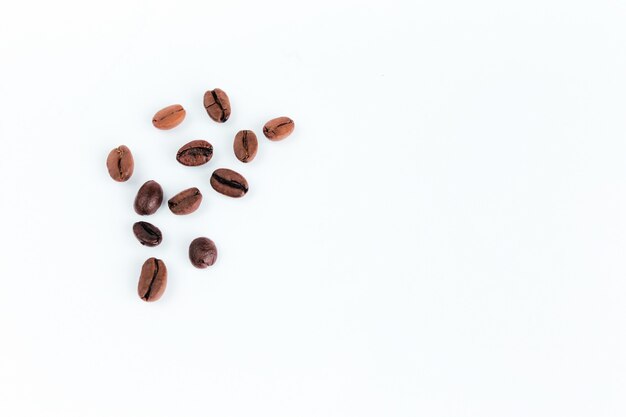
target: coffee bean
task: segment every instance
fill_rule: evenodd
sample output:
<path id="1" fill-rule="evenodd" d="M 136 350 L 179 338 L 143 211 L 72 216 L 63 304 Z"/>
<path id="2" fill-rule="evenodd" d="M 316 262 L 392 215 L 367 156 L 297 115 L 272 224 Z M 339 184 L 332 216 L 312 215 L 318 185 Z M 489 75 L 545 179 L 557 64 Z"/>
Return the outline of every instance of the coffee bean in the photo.
<path id="1" fill-rule="evenodd" d="M 162 260 L 151 257 L 144 262 L 141 272 L 138 285 L 138 294 L 141 299 L 148 302 L 156 301 L 161 298 L 166 288 L 167 282 L 167 268 Z"/>
<path id="2" fill-rule="evenodd" d="M 251 161 L 255 158 L 257 151 L 258 147 L 258 143 L 257 138 L 254 132 L 250 130 L 240 130 L 236 135 L 234 141 L 234 152 L 237 158 L 242 162 L 246 163 Z"/>
<path id="3" fill-rule="evenodd" d="M 179 125 L 184 119 L 186 115 L 186 112 L 182 106 L 178 104 L 176 104 L 164 108 L 158 111 L 153 118 L 152 122 L 155 127 L 162 130 L 168 130 L 173 128 Z"/>
<path id="4" fill-rule="evenodd" d="M 211 177 L 210 182 L 211 186 L 218 192 L 227 196 L 234 197 L 241 197 L 248 192 L 248 184 L 245 178 L 238 173 L 229 169 L 223 168 L 214 171 Z"/>
<path id="5" fill-rule="evenodd" d="M 273 141 L 278 141 L 283 139 L 289 136 L 293 131 L 295 126 L 294 121 L 287 117 L 279 117 L 269 121 L 264 125 L 263 132 L 265 136 L 269 139 Z"/>
<path id="6" fill-rule="evenodd" d="M 142 215 L 150 215 L 155 213 L 161 205 L 163 200 L 163 191 L 160 185 L 156 181 L 150 180 L 143 184 L 137 193 L 134 203 L 134 209 L 137 214 Z"/>
<path id="7" fill-rule="evenodd" d="M 217 257 L 217 249 L 213 241 L 205 237 L 199 237 L 192 241 L 189 247 L 189 258 L 191 262 L 195 267 L 203 269 L 214 264 Z"/>
<path id="8" fill-rule="evenodd" d="M 132 176 L 134 169 L 134 160 L 130 149 L 124 145 L 121 145 L 110 152 L 107 158 L 106 165 L 110 176 L 116 181 L 121 182 L 125 182 Z"/>
<path id="9" fill-rule="evenodd" d="M 168 201 L 168 205 L 173 214 L 180 215 L 184 215 L 192 213 L 197 210 L 201 203 L 202 199 L 202 195 L 199 190 L 200 189 L 194 187 L 182 191 L 174 196 Z"/>
<path id="10" fill-rule="evenodd" d="M 230 116 L 231 112 L 231 108 L 229 98 L 223 90 L 217 88 L 215 89 L 206 91 L 204 95 L 204 106 L 209 116 L 215 121 L 219 123 L 226 122 Z"/>
<path id="11" fill-rule="evenodd" d="M 186 166 L 197 166 L 205 164 L 212 158 L 213 152 L 213 146 L 208 142 L 204 140 L 194 140 L 181 147 L 177 153 L 176 159 L 182 164 Z"/>
<path id="12" fill-rule="evenodd" d="M 148 222 L 141 221 L 134 223 L 133 228 L 133 232 L 136 237 L 142 245 L 150 247 L 154 247 L 160 244 L 162 240 L 162 234 L 159 228 Z"/>

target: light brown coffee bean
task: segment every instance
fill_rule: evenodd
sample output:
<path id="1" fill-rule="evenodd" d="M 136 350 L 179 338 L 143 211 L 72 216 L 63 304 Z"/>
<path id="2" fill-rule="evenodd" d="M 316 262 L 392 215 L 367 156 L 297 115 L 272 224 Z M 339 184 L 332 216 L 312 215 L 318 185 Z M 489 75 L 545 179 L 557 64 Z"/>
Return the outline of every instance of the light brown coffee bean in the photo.
<path id="1" fill-rule="evenodd" d="M 124 145 L 122 145 L 110 151 L 107 159 L 106 164 L 110 177 L 118 182 L 125 182 L 132 176 L 134 169 L 134 160 L 130 149 Z"/>
<path id="2" fill-rule="evenodd" d="M 177 153 L 176 160 L 186 166 L 199 166 L 205 164 L 212 158 L 213 152 L 213 146 L 208 142 L 204 140 L 194 140 L 181 147 Z"/>
<path id="3" fill-rule="evenodd" d="M 289 136 L 293 132 L 295 125 L 292 119 L 285 117 L 279 117 L 269 121 L 264 125 L 263 132 L 265 136 L 269 139 L 273 141 L 278 141 L 283 139 Z"/>
<path id="4" fill-rule="evenodd" d="M 158 111 L 153 118 L 152 122 L 155 127 L 162 130 L 168 130 L 173 128 L 179 125 L 184 119 L 186 115 L 186 112 L 182 106 L 178 104 L 176 104 L 164 108 Z"/>
<path id="5" fill-rule="evenodd" d="M 230 169 L 222 168 L 214 171 L 211 177 L 210 182 L 211 186 L 218 192 L 227 196 L 236 198 L 244 196 L 248 191 L 248 184 L 245 178 L 240 174 Z"/>
<path id="6" fill-rule="evenodd" d="M 192 213 L 197 210 L 201 203 L 202 199 L 202 195 L 198 188 L 193 187 L 182 191 L 171 198 L 168 202 L 168 206 L 172 212 L 177 215 L 186 215 Z"/>
<path id="7" fill-rule="evenodd" d="M 167 282 L 167 268 L 162 260 L 153 257 L 146 260 L 143 265 L 140 275 L 138 286 L 138 294 L 141 299 L 147 302 L 157 301 L 163 294 L 166 288 Z"/>
<path id="8" fill-rule="evenodd" d="M 250 130 L 242 130 L 237 133 L 235 137 L 233 146 L 235 155 L 239 161 L 246 163 L 251 161 L 255 158 L 258 148 L 258 141 L 256 136 L 254 132 Z"/>
<path id="9" fill-rule="evenodd" d="M 231 112 L 231 107 L 229 99 L 225 92 L 218 88 L 206 91 L 204 95 L 204 106 L 209 116 L 215 121 L 219 123 L 226 122 L 230 116 Z"/>

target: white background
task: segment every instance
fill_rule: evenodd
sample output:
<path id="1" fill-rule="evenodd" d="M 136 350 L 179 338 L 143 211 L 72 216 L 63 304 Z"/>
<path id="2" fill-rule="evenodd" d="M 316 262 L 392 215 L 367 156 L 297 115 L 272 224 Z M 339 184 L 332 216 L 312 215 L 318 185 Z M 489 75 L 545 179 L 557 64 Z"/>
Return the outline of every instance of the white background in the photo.
<path id="1" fill-rule="evenodd" d="M 4 1 L 0 18 L 0 416 L 230 416 L 234 417 L 435 416 L 626 416 L 626 6 L 620 1 L 385 1 L 141 2 L 124 0 L 93 3 L 82 1 Z M 142 248 L 131 233 L 131 224 L 140 219 L 131 208 L 137 188 L 150 178 L 162 183 L 167 198 L 186 187 L 198 186 L 206 197 L 193 215 L 176 218 L 164 207 L 149 219 L 165 232 L 161 247 Z M 169 271 L 168 287 L 161 301 L 147 305 L 135 294 L 140 267 L 150 255 L 164 259 Z M 249 178 L 250 193 L 238 201 L 219 195 L 209 187 L 209 174 L 217 167 L 232 167 Z M 122 143 L 133 149 L 136 171 L 128 183 L 114 183 L 104 167 L 108 151 Z M 187 169 L 174 160 L 176 149 L 192 139 L 209 139 L 216 154 L 207 166 Z M 208 236 L 219 245 L 219 262 L 209 270 L 195 270 L 187 259 L 187 245 L 196 236 Z M 203 91 L 217 86 L 231 95 L 233 117 L 222 126 L 211 121 L 202 106 Z M 232 136 L 243 127 L 255 130 L 261 139 L 258 157 L 249 165 L 238 162 L 232 152 Z M 188 109 L 185 123 L 170 132 L 153 129 L 150 119 L 158 109 L 178 102 Z M 284 114 L 296 120 L 295 134 L 281 142 L 271 143 L 260 134 L 264 121 Z"/>

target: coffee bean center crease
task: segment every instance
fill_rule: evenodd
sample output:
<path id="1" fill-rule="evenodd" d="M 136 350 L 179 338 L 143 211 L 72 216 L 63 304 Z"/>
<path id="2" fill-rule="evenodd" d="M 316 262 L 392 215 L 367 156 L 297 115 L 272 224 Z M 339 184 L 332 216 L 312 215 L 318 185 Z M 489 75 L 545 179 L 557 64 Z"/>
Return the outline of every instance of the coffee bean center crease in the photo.
<path id="1" fill-rule="evenodd" d="M 160 121 L 161 121 L 176 113 L 183 111 L 185 110 L 182 108 L 180 108 L 176 110 L 167 114 L 164 115 L 160 118 L 155 120 Z"/>
<path id="2" fill-rule="evenodd" d="M 144 296 L 143 297 L 144 300 L 149 300 L 150 295 L 152 290 L 152 287 L 155 281 L 159 271 L 159 267 L 158 260 L 154 259 L 155 268 L 152 279 Z"/>
<path id="3" fill-rule="evenodd" d="M 189 155 L 192 156 L 207 156 L 205 157 L 212 156 L 213 152 L 211 148 L 204 148 L 198 147 L 196 148 L 192 148 L 184 150 L 178 153 L 179 158 L 180 157 Z"/>
<path id="4" fill-rule="evenodd" d="M 243 190 L 244 192 L 248 192 L 248 188 L 242 184 L 236 181 L 226 179 L 215 174 L 211 176 L 218 182 L 224 185 Z"/>
<path id="5" fill-rule="evenodd" d="M 268 133 L 270 132 L 274 132 L 279 128 L 283 126 L 288 125 L 292 123 L 291 121 L 283 123 L 277 125 L 271 129 L 267 127 L 264 128 L 264 132 Z"/>
<path id="6" fill-rule="evenodd" d="M 243 159 L 245 161 L 247 161 L 249 157 L 248 140 L 247 135 L 248 135 L 246 130 L 243 134 L 242 141 L 243 148 L 245 152 L 245 155 Z"/>
<path id="7" fill-rule="evenodd" d="M 120 177 L 121 178 L 124 176 L 122 168 L 122 163 L 123 151 L 119 150 L 118 151 L 119 154 L 117 164 Z"/>
<path id="8" fill-rule="evenodd" d="M 170 207 L 175 207 L 180 204 L 187 200 L 188 200 L 200 194 L 199 190 L 192 195 L 186 197 L 182 200 L 178 202 L 171 201 L 168 201 L 168 203 Z"/>
<path id="9" fill-rule="evenodd" d="M 158 238 L 158 234 L 144 223 L 140 223 L 140 225 L 145 232 L 151 236 Z"/>
<path id="10" fill-rule="evenodd" d="M 226 121 L 224 115 L 224 108 L 222 104 L 215 91 L 214 89 L 212 92 L 211 90 L 211 94 L 214 100 L 214 104 L 216 104 L 219 108 L 221 112 L 220 118 L 219 118 L 222 122 Z"/>

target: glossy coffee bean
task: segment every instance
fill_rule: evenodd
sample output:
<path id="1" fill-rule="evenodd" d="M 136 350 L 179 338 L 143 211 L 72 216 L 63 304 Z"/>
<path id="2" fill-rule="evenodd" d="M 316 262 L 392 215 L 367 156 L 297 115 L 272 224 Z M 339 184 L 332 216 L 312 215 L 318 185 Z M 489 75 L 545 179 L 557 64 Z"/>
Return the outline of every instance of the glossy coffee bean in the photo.
<path id="1" fill-rule="evenodd" d="M 148 302 L 156 301 L 161 298 L 166 288 L 167 282 L 167 268 L 162 260 L 153 257 L 146 260 L 143 265 L 141 271 L 138 286 L 138 294 L 141 299 Z"/>
<path id="2" fill-rule="evenodd" d="M 176 160 L 186 166 L 197 166 L 205 164 L 212 158 L 213 152 L 213 146 L 208 142 L 204 140 L 194 140 L 181 147 L 177 153 Z"/>
<path id="3" fill-rule="evenodd" d="M 239 161 L 246 163 L 251 161 L 255 158 L 258 148 L 258 141 L 256 136 L 254 132 L 250 130 L 242 130 L 237 133 L 235 137 L 233 146 L 235 155 Z"/>
<path id="4" fill-rule="evenodd" d="M 134 223 L 133 228 L 133 232 L 135 236 L 142 245 L 152 247 L 156 246 L 160 244 L 162 240 L 162 234 L 159 228 L 148 222 L 141 221 Z"/>
<path id="5" fill-rule="evenodd" d="M 150 180 L 143 184 L 137 193 L 134 203 L 134 209 L 137 214 L 142 215 L 150 215 L 155 213 L 161 205 L 163 200 L 163 191 L 160 185 L 156 181 Z"/>
<path id="6" fill-rule="evenodd" d="M 245 178 L 240 174 L 227 168 L 222 168 L 214 171 L 211 177 L 210 182 L 211 186 L 218 192 L 227 196 L 234 197 L 241 197 L 248 192 L 248 184 Z"/>
<path id="7" fill-rule="evenodd" d="M 287 117 L 279 117 L 269 121 L 264 125 L 263 132 L 265 136 L 269 139 L 273 141 L 278 141 L 283 139 L 289 136 L 293 131 L 295 126 L 294 121 Z"/>
<path id="8" fill-rule="evenodd" d="M 214 264 L 217 258 L 217 249 L 213 241 L 205 237 L 199 237 L 192 241 L 189 247 L 189 258 L 191 262 L 195 267 L 203 269 Z"/>
<path id="9" fill-rule="evenodd" d="M 155 127 L 162 130 L 168 130 L 173 128 L 179 125 L 184 119 L 186 115 L 186 112 L 182 106 L 178 104 L 176 104 L 164 108 L 158 111 L 154 116 L 152 122 Z"/>
<path id="10" fill-rule="evenodd" d="M 176 215 L 186 215 L 192 213 L 197 210 L 201 203 L 202 199 L 202 195 L 199 190 L 200 189 L 194 187 L 182 191 L 171 198 L 168 202 L 169 209 Z"/>
<path id="11" fill-rule="evenodd" d="M 227 121 L 231 113 L 231 108 L 229 98 L 223 90 L 216 88 L 217 89 L 207 91 L 204 95 L 204 106 L 209 116 L 216 122 L 221 123 Z"/>
<path id="12" fill-rule="evenodd" d="M 124 145 L 121 145 L 110 152 L 107 158 L 106 165 L 111 178 L 119 182 L 125 182 L 132 176 L 134 169 L 134 160 L 130 149 Z"/>

